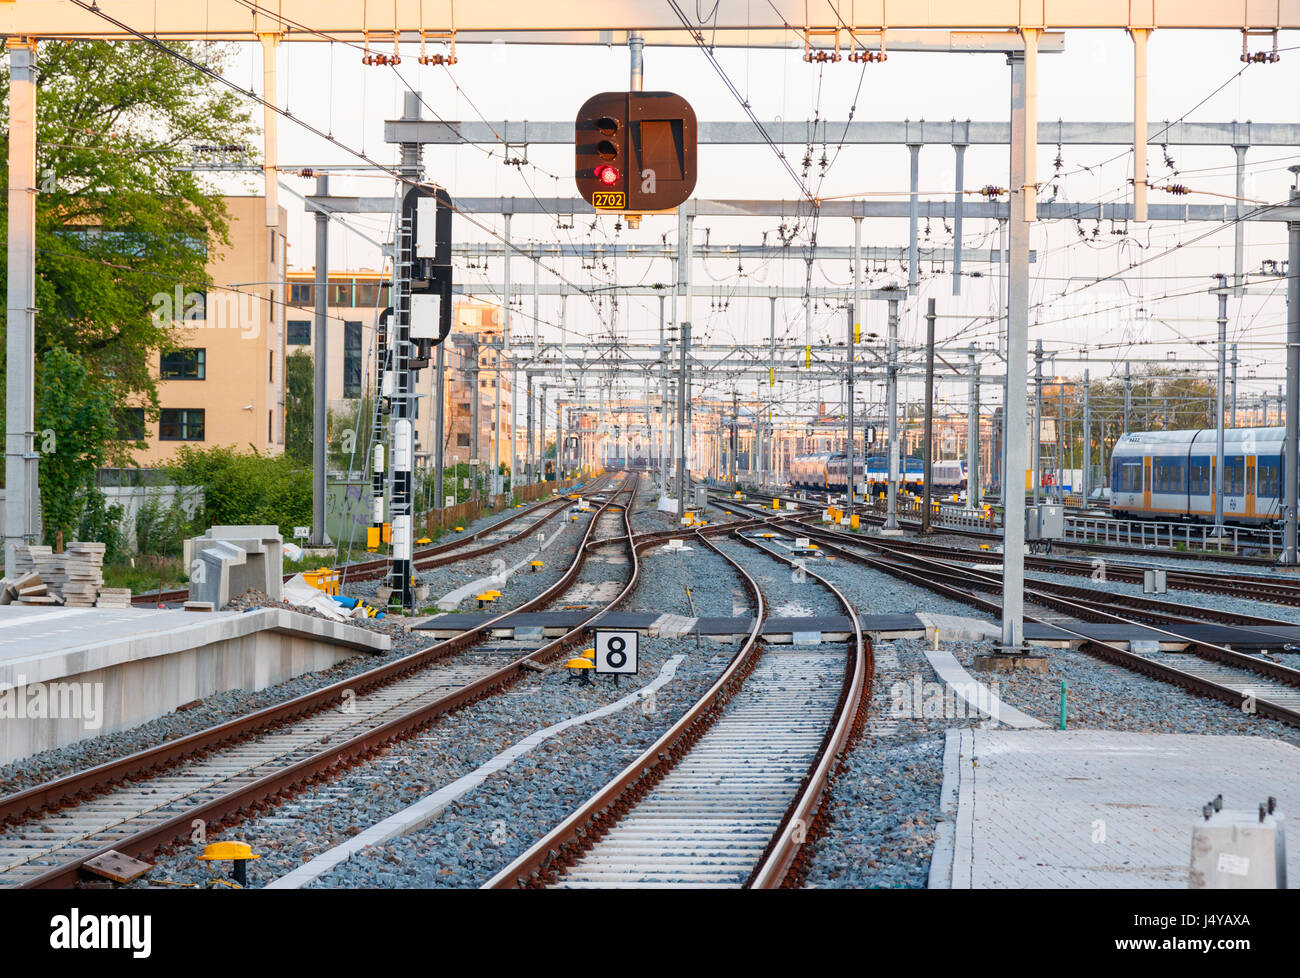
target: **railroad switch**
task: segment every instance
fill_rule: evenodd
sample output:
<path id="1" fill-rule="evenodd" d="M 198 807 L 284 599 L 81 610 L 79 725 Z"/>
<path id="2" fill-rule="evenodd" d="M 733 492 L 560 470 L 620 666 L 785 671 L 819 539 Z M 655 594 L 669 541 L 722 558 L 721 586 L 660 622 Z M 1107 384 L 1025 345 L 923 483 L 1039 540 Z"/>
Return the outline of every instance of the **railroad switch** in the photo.
<path id="1" fill-rule="evenodd" d="M 251 846 L 244 842 L 223 841 L 206 845 L 202 855 L 196 857 L 201 861 L 208 861 L 210 873 L 212 862 L 232 862 L 231 877 L 235 883 L 242 887 L 247 886 L 247 862 L 262 858 L 252 852 Z"/>

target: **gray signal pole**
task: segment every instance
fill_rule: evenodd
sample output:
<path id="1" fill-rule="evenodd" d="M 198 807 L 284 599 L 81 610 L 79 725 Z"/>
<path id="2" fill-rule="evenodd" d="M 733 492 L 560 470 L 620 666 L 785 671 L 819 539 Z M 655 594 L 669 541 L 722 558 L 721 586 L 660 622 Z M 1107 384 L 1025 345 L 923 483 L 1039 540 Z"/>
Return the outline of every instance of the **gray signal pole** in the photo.
<path id="1" fill-rule="evenodd" d="M 684 306 L 680 334 L 680 363 L 678 401 L 678 467 L 676 483 L 677 512 L 680 517 L 685 512 L 685 494 L 688 482 L 687 468 L 689 453 L 687 439 L 686 420 L 689 401 L 688 386 L 688 360 L 691 331 L 692 297 L 691 270 L 692 259 L 693 215 L 687 214 L 679 225 L 679 278 L 684 291 Z"/>
<path id="2" fill-rule="evenodd" d="M 967 496 L 965 508 L 969 511 L 978 508 L 980 504 L 979 451 L 979 414 L 980 392 L 979 368 L 972 343 L 969 359 L 970 380 L 968 410 L 967 481 Z"/>
<path id="3" fill-rule="evenodd" d="M 1209 291 L 1218 295 L 1218 354 L 1216 430 L 1215 497 L 1214 516 L 1215 528 L 1214 533 L 1215 537 L 1223 535 L 1223 504 L 1225 459 L 1224 452 L 1224 396 L 1228 289 L 1225 274 L 1216 274 L 1218 285 Z"/>
<path id="4" fill-rule="evenodd" d="M 935 335 L 935 299 L 929 298 L 926 316 L 926 331 L 927 353 L 925 383 L 923 476 L 922 499 L 921 531 L 924 535 L 932 532 L 931 520 L 933 436 L 933 414 Z"/>
<path id="5" fill-rule="evenodd" d="M 311 544 L 316 547 L 326 546 L 328 538 L 325 531 L 326 511 L 328 384 L 327 334 L 329 213 L 321 208 L 315 213 L 316 249 L 316 265 L 314 277 L 313 414 L 313 524 L 311 530 Z M 328 196 L 329 177 L 321 173 L 316 180 L 316 192 L 318 196 Z M 374 410 L 379 411 L 379 392 L 375 391 Z M 363 471 L 369 460 L 363 459 Z"/>
<path id="6" fill-rule="evenodd" d="M 854 333 L 856 314 L 856 303 L 848 308 L 846 345 L 848 361 L 847 368 L 847 433 L 846 460 L 847 512 L 851 517 L 854 507 L 854 486 L 856 454 L 854 417 L 855 409 L 855 377 L 854 358 L 855 354 Z"/>
<path id="7" fill-rule="evenodd" d="M 1035 351 L 1035 406 L 1033 430 L 1032 459 L 1032 477 L 1033 505 L 1038 506 L 1040 502 L 1041 464 L 1041 428 L 1043 409 L 1042 386 L 1042 362 L 1043 356 L 1041 340 L 1037 340 Z"/>
<path id="8" fill-rule="evenodd" d="M 1297 424 L 1300 419 L 1300 222 L 1288 222 L 1288 257 L 1286 397 L 1284 468 L 1285 472 L 1285 496 L 1284 511 L 1285 523 L 1283 563 L 1293 565 L 1300 561 L 1297 554 L 1297 483 L 1300 478 L 1300 428 Z M 1300 203 L 1300 187 L 1292 187 L 1291 202 L 1293 207 Z M 1290 170 L 1300 181 L 1300 166 L 1291 166 Z"/>
<path id="9" fill-rule="evenodd" d="M 898 316 L 899 298 L 889 297 L 888 303 L 886 411 L 888 428 L 887 496 L 886 517 L 882 529 L 888 531 L 898 531 L 896 506 L 899 471 L 899 440 L 897 390 L 898 362 L 897 358 L 898 340 Z"/>

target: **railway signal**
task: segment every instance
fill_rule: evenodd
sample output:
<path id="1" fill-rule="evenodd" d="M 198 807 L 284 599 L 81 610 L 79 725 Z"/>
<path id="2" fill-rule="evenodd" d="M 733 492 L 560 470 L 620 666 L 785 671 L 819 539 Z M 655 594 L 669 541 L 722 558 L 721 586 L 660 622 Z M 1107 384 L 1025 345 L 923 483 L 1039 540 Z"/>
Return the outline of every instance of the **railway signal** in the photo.
<path id="1" fill-rule="evenodd" d="M 683 98 L 670 92 L 604 92 L 586 100 L 575 121 L 575 181 L 580 195 L 598 211 L 637 214 L 669 211 L 686 201 L 695 187 L 697 172 L 697 121 L 691 105 Z"/>

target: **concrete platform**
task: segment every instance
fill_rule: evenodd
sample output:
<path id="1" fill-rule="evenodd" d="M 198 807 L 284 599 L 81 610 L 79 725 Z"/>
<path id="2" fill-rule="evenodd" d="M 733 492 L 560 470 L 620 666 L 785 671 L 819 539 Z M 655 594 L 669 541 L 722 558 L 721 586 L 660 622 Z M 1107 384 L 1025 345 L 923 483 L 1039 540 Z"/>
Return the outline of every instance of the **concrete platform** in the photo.
<path id="1" fill-rule="evenodd" d="M 1156 735 L 1108 731 L 1014 731 L 973 728 L 948 731 L 941 803 L 945 813 L 931 871 L 930 887 L 978 888 L 1188 888 L 1192 827 L 1201 817 L 1201 805 L 1222 792 L 1226 808 L 1253 809 L 1272 794 L 1287 813 L 1300 812 L 1300 748 L 1277 740 L 1246 736 Z M 1289 815 L 1288 879 L 1300 880 L 1300 851 L 1294 814 Z"/>
<path id="2" fill-rule="evenodd" d="M 7 606 L 0 608 L 0 764 L 96 735 L 137 726 L 197 699 L 230 689 L 258 690 L 308 672 L 320 670 L 359 653 L 380 653 L 392 647 L 388 635 L 283 609 L 206 613 L 149 609 L 79 609 Z"/>

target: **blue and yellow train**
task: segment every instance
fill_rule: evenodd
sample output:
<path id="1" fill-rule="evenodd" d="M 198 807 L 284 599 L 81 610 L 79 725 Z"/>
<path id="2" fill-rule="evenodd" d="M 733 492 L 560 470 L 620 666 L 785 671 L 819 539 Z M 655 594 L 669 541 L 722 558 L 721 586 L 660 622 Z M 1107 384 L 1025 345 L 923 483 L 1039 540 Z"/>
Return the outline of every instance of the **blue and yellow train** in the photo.
<path id="1" fill-rule="evenodd" d="M 1111 510 L 1116 516 L 1166 520 L 1214 521 L 1214 494 L 1216 483 L 1216 431 L 1212 429 L 1132 432 L 1120 437 L 1111 456 Z M 1284 490 L 1284 427 L 1228 429 L 1224 432 L 1223 514 L 1225 522 L 1256 526 L 1282 519 L 1281 496 Z"/>

